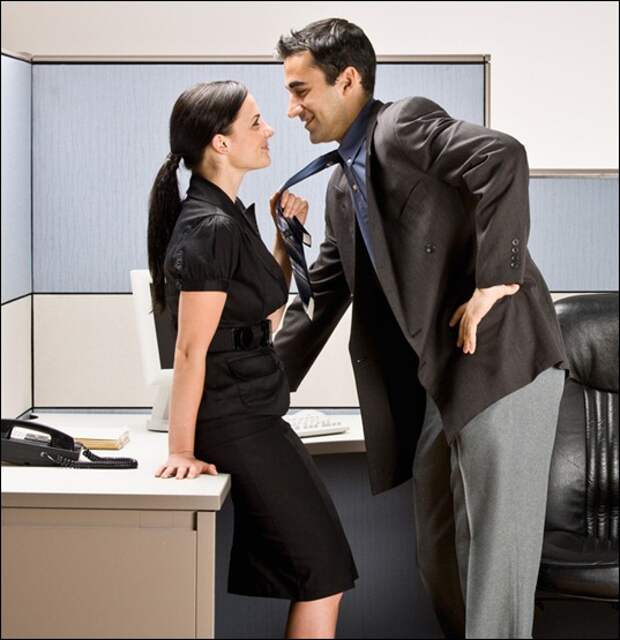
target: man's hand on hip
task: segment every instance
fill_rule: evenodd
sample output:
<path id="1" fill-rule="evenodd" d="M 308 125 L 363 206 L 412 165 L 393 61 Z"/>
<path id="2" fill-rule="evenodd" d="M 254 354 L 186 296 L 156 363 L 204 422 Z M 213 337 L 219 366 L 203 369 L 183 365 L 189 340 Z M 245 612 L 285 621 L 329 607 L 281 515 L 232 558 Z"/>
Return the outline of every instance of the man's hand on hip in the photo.
<path id="1" fill-rule="evenodd" d="M 497 301 L 506 295 L 514 295 L 520 288 L 520 284 L 511 284 L 507 285 L 500 285 L 481 289 L 477 287 L 469 301 L 458 307 L 454 313 L 449 323 L 452 328 L 460 319 L 457 347 L 462 348 L 465 354 L 474 354 L 476 347 L 476 338 L 477 326 Z"/>

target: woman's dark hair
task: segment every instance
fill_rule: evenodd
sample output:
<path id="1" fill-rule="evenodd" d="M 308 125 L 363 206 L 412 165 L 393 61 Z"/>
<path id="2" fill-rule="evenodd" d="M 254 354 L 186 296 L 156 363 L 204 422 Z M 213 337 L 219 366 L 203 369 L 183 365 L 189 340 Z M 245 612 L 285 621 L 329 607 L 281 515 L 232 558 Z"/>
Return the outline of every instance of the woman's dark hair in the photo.
<path id="1" fill-rule="evenodd" d="M 299 31 L 291 31 L 290 36 L 281 36 L 277 44 L 277 54 L 281 61 L 292 55 L 306 51 L 312 54 L 316 66 L 322 70 L 329 84 L 333 85 L 340 74 L 345 68 L 352 66 L 360 73 L 362 85 L 369 97 L 374 91 L 376 68 L 376 56 L 371 43 L 361 28 L 344 19 L 332 18 L 311 23 Z"/>
<path id="2" fill-rule="evenodd" d="M 197 84 L 183 92 L 175 102 L 170 119 L 170 153 L 158 172 L 150 193 L 148 228 L 148 261 L 154 289 L 154 307 L 158 312 L 166 308 L 163 265 L 166 252 L 173 230 L 181 210 L 181 202 L 177 177 L 177 171 L 181 158 L 189 171 L 197 170 L 203 159 L 204 150 L 216 134 L 228 135 L 248 92 L 245 86 L 235 81 L 217 81 Z"/>

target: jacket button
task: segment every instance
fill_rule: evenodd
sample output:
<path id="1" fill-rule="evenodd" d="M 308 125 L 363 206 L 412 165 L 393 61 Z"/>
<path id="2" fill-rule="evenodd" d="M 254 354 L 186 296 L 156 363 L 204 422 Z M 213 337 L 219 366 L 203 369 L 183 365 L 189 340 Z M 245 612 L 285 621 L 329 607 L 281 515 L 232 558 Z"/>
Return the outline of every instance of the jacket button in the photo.
<path id="1" fill-rule="evenodd" d="M 435 248 L 434 244 L 428 243 L 425 246 L 425 252 L 430 254 L 430 253 L 434 252 Z"/>
<path id="2" fill-rule="evenodd" d="M 515 254 L 519 252 L 519 248 L 515 246 L 516 247 L 512 247 L 511 251 L 514 255 Z"/>
<path id="3" fill-rule="evenodd" d="M 512 245 L 514 245 L 515 246 L 519 244 L 519 240 L 516 238 L 512 240 Z"/>

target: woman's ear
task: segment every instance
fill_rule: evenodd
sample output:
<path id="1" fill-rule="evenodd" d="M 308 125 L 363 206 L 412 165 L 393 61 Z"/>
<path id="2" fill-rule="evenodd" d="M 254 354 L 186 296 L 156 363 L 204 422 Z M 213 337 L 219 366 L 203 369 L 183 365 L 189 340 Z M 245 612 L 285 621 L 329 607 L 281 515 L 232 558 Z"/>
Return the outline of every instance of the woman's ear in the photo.
<path id="1" fill-rule="evenodd" d="M 211 145 L 217 153 L 223 154 L 228 153 L 229 148 L 228 143 L 225 136 L 218 134 L 212 139 Z"/>

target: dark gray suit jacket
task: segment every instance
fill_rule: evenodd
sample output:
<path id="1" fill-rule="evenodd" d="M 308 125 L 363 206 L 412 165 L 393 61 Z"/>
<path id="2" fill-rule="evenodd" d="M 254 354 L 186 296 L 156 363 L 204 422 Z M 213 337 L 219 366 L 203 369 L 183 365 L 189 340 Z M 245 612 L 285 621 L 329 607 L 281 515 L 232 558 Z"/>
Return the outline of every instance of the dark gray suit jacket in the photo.
<path id="1" fill-rule="evenodd" d="M 547 285 L 527 250 L 529 231 L 529 170 L 525 147 L 505 133 L 450 117 L 440 106 L 427 98 L 415 97 L 388 104 L 379 103 L 369 124 L 366 153 L 369 228 L 377 269 L 376 276 L 360 236 L 346 179 L 340 166 L 333 171 L 326 195 L 326 232 L 319 257 L 309 269 L 315 298 L 314 320 L 310 322 L 297 298 L 287 311 L 275 345 L 287 371 L 291 389 L 295 391 L 349 305 L 353 301 L 352 325 L 349 345 L 363 421 L 372 493 L 377 494 L 408 480 L 425 407 L 425 391 L 433 397 L 441 413 L 449 442 L 466 423 L 495 401 L 532 381 L 538 373 L 551 366 L 569 368 L 560 329 Z M 475 288 L 519 282 L 521 290 L 498 301 L 478 325 L 476 353 L 467 355 L 457 346 L 458 326 L 449 327 L 449 320 L 457 307 L 471 298 Z"/>

